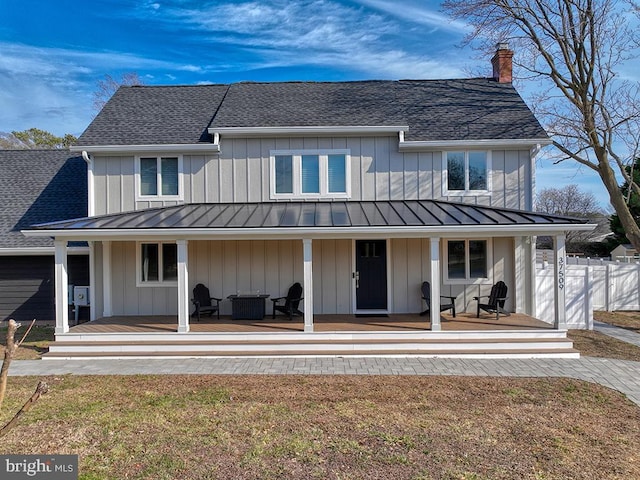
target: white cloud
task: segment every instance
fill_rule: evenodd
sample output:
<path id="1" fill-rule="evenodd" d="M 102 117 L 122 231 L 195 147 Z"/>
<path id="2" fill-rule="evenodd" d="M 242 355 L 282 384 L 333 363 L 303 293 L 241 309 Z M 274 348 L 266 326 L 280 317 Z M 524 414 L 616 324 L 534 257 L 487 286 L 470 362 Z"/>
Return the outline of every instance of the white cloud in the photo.
<path id="1" fill-rule="evenodd" d="M 309 65 L 323 66 L 361 72 L 371 78 L 428 78 L 462 76 L 462 68 L 449 59 L 436 59 L 422 53 L 412 53 L 400 45 L 403 34 L 400 24 L 377 13 L 371 13 L 360 7 L 349 7 L 331 0 L 311 0 L 303 2 L 291 2 L 287 0 L 266 0 L 237 3 L 219 3 L 197 9 L 183 8 L 181 3 L 170 6 L 163 6 L 167 22 L 187 23 L 197 30 L 199 36 L 206 35 L 212 43 L 229 46 L 250 52 L 254 59 L 242 64 L 243 70 L 252 69 Z M 216 72 L 238 69 L 238 65 L 231 63 L 219 63 L 215 65 L 202 67 L 202 71 Z M 421 15 L 432 23 L 445 23 L 441 17 L 421 10 Z M 379 7 L 392 8 L 380 0 L 370 0 L 380 3 Z"/>
<path id="2" fill-rule="evenodd" d="M 405 1 L 401 3 L 396 0 L 356 0 L 362 5 L 379 10 L 394 17 L 417 24 L 432 27 L 436 31 L 440 29 L 453 31 L 460 33 L 466 33 L 471 29 L 468 25 L 462 22 L 453 20 L 446 16 L 425 6 L 423 2 L 417 5 L 411 5 L 410 2 Z"/>

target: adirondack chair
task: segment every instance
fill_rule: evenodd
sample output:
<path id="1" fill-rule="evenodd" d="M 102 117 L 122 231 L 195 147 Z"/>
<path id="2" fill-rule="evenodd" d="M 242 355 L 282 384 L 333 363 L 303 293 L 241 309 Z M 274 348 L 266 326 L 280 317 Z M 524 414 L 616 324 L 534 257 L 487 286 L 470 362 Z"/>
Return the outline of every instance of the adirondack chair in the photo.
<path id="1" fill-rule="evenodd" d="M 422 299 L 425 300 L 426 305 L 426 309 L 419 315 L 424 316 L 430 313 L 431 305 L 431 290 L 429 282 L 426 281 L 422 283 L 421 292 L 422 290 Z M 440 299 L 447 299 L 449 302 L 440 302 L 440 312 L 448 310 L 452 310 L 452 316 L 456 318 L 455 303 L 456 296 L 448 296 L 440 295 Z"/>
<path id="2" fill-rule="evenodd" d="M 487 313 L 496 314 L 496 320 L 498 320 L 501 313 L 507 317 L 511 314 L 504 309 L 505 302 L 507 298 L 507 294 L 508 288 L 503 281 L 499 281 L 494 285 L 493 285 L 489 296 L 472 297 L 478 302 L 477 311 L 477 316 L 479 319 L 481 309 L 487 312 Z M 481 303 L 481 298 L 488 298 L 487 303 Z"/>
<path id="3" fill-rule="evenodd" d="M 290 287 L 286 296 L 284 297 L 271 298 L 273 305 L 273 309 L 272 318 L 275 319 L 277 311 L 289 316 L 289 320 L 293 320 L 293 316 L 299 315 L 301 316 L 304 314 L 298 309 L 300 302 L 303 298 L 302 293 L 303 293 L 303 289 L 300 283 L 296 282 Z M 284 300 L 284 304 L 280 304 L 283 302 Z"/>
<path id="4" fill-rule="evenodd" d="M 195 311 L 193 315 L 196 316 L 199 322 L 202 314 L 209 314 L 209 316 L 217 312 L 217 318 L 220 319 L 220 312 L 219 305 L 222 298 L 211 297 L 209 290 L 204 284 L 198 283 L 193 290 L 193 297 L 192 301 L 195 306 Z"/>

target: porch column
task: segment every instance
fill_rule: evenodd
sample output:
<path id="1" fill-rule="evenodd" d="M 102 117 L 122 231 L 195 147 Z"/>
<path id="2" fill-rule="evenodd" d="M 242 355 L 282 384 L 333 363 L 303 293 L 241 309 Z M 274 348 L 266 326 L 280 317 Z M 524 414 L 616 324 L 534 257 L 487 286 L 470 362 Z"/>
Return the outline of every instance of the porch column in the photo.
<path id="1" fill-rule="evenodd" d="M 303 239 L 303 251 L 304 273 L 304 290 L 303 294 L 304 298 L 304 332 L 313 332 L 314 327 L 313 324 L 313 284 L 312 261 L 312 239 Z"/>
<path id="2" fill-rule="evenodd" d="M 530 301 L 530 310 L 528 314 L 538 319 L 537 294 L 537 236 L 530 236 L 530 242 L 529 262 L 530 266 L 530 288 L 528 293 Z"/>
<path id="3" fill-rule="evenodd" d="M 441 331 L 440 314 L 440 268 L 440 237 L 430 238 L 430 270 L 431 300 L 430 310 L 431 330 L 433 331 Z"/>
<path id="4" fill-rule="evenodd" d="M 89 320 L 93 322 L 96 318 L 95 285 L 96 285 L 95 266 L 95 242 L 93 241 L 88 242 L 89 246 L 89 316 L 90 314 Z"/>
<path id="5" fill-rule="evenodd" d="M 188 268 L 188 240 L 177 240 L 177 262 L 178 284 L 178 333 L 185 333 L 189 332 L 189 291 Z"/>
<path id="6" fill-rule="evenodd" d="M 515 237 L 514 240 L 515 253 L 514 257 L 515 263 L 515 309 L 516 313 L 527 313 L 527 275 L 526 275 L 528 263 L 526 260 L 526 237 Z"/>
<path id="7" fill-rule="evenodd" d="M 55 334 L 62 334 L 69 332 L 68 309 L 68 284 L 67 261 L 67 240 L 54 240 L 55 252 L 55 299 L 56 321 Z"/>
<path id="8" fill-rule="evenodd" d="M 103 277 L 103 317 L 112 317 L 112 285 L 111 262 L 111 241 L 103 241 L 102 244 Z"/>
<path id="9" fill-rule="evenodd" d="M 554 237 L 555 284 L 555 312 L 554 327 L 557 329 L 566 329 L 566 302 L 565 298 L 566 276 L 566 253 L 565 244 L 566 236 L 563 234 Z"/>

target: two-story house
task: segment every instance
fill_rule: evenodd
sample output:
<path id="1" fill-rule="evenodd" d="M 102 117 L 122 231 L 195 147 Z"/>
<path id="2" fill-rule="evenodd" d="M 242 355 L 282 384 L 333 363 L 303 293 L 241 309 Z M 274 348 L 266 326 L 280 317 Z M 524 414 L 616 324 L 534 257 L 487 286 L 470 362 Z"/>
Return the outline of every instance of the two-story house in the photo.
<path id="1" fill-rule="evenodd" d="M 59 298 L 66 299 L 66 245 L 72 239 L 90 242 L 92 319 L 117 317 L 121 323 L 143 316 L 172 317 L 174 338 L 193 329 L 191 291 L 199 282 L 208 286 L 214 298 L 249 292 L 282 296 L 294 281 L 303 284 L 304 333 L 317 333 L 314 319 L 329 315 L 345 317 L 412 314 L 422 311 L 421 283 L 429 280 L 433 296 L 429 317 L 423 318 L 433 334 L 441 330 L 440 294 L 453 295 L 458 312 L 475 311 L 474 297 L 487 294 L 496 281 L 504 281 L 510 288 L 505 310 L 539 318 L 546 314 L 535 310 L 535 236 L 553 235 L 559 259 L 563 258 L 565 230 L 591 228 L 573 219 L 533 213 L 535 155 L 550 139 L 511 84 L 511 52 L 503 47 L 495 54 L 493 78 L 388 81 L 245 83 L 193 86 L 136 86 L 120 88 L 71 149 L 81 154 L 88 164 L 89 217 L 33 227 L 26 235 L 56 237 L 56 287 Z M 66 308 L 60 301 L 57 312 L 57 337 L 70 339 Z M 565 309 L 558 308 L 556 318 L 541 318 L 562 331 Z M 557 274 L 557 303 L 563 305 L 562 264 Z M 222 316 L 232 313 L 232 301 L 221 302 Z"/>

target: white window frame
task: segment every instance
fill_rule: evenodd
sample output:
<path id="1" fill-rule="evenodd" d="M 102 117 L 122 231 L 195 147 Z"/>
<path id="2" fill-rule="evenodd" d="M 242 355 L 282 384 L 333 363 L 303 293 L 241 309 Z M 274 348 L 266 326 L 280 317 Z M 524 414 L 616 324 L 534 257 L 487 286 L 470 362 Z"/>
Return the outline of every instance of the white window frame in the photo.
<path id="1" fill-rule="evenodd" d="M 331 198 L 351 198 L 351 158 L 349 149 L 319 149 L 311 150 L 301 149 L 299 150 L 274 150 L 270 152 L 270 199 L 308 199 Z M 302 193 L 302 155 L 317 155 L 319 159 L 320 177 L 320 193 Z M 345 155 L 345 192 L 328 192 L 328 157 L 331 155 Z M 276 193 L 276 165 L 275 156 L 292 156 L 292 161 L 293 193 Z"/>
<path id="2" fill-rule="evenodd" d="M 166 281 L 162 278 L 163 272 L 163 253 L 162 244 L 172 244 L 176 245 L 176 242 L 146 241 L 138 241 L 136 244 L 136 283 L 137 287 L 170 287 L 179 285 L 177 280 Z M 158 245 L 158 271 L 159 281 L 142 281 L 142 245 L 152 244 Z"/>
<path id="3" fill-rule="evenodd" d="M 486 195 L 491 193 L 492 189 L 492 184 L 491 180 L 492 176 L 492 158 L 490 150 L 455 150 L 443 151 L 442 158 L 442 178 L 443 196 L 450 196 Z M 483 190 L 469 190 L 469 153 L 486 153 L 486 169 L 487 189 Z M 449 190 L 448 185 L 448 153 L 464 153 L 465 161 L 464 169 L 465 177 L 465 190 Z"/>
<path id="4" fill-rule="evenodd" d="M 444 260 L 442 269 L 444 280 L 444 284 L 453 285 L 458 285 L 463 284 L 468 285 L 472 285 L 492 284 L 493 272 L 493 246 L 491 238 L 448 238 L 442 240 L 442 257 Z M 469 241 L 486 241 L 487 249 L 487 254 L 486 258 L 487 266 L 487 277 L 480 277 L 474 278 L 470 277 L 470 268 Z M 453 241 L 465 243 L 465 278 L 449 278 L 449 251 L 448 244 Z"/>
<path id="5" fill-rule="evenodd" d="M 180 201 L 184 199 L 183 176 L 183 156 L 174 154 L 158 155 L 151 154 L 147 155 L 142 154 L 135 157 L 135 195 L 136 201 L 146 201 L 161 200 Z M 164 158 L 178 158 L 178 195 L 162 195 L 162 181 L 161 160 Z M 157 164 L 157 195 L 142 195 L 141 190 L 141 158 L 156 158 Z"/>

